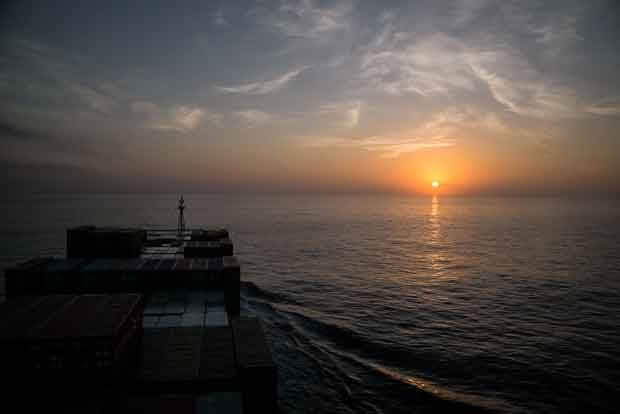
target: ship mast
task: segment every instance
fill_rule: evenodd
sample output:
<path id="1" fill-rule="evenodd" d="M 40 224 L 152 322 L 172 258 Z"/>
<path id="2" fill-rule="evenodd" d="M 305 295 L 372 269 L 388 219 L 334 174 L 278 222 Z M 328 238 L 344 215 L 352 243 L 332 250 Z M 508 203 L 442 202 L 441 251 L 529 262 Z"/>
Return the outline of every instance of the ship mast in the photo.
<path id="1" fill-rule="evenodd" d="M 178 210 L 179 210 L 178 222 L 177 235 L 178 239 L 182 238 L 185 232 L 185 225 L 184 208 L 185 210 L 184 199 L 182 195 L 179 200 Z"/>

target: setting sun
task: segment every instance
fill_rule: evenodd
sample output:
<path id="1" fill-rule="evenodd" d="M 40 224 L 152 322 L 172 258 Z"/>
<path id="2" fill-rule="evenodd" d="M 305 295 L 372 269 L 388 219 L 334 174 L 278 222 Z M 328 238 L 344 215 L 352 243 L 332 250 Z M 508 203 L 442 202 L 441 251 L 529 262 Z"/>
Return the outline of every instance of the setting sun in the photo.
<path id="1" fill-rule="evenodd" d="M 433 188 L 438 188 L 440 185 L 439 181 L 435 180 L 431 182 L 433 183 L 431 184 Z"/>

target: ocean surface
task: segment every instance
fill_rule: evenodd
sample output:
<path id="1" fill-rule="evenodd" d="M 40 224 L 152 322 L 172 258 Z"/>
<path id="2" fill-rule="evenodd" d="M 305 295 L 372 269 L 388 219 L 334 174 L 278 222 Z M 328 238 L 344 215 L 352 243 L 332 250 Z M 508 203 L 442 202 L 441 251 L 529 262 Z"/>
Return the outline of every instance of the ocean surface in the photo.
<path id="1" fill-rule="evenodd" d="M 364 413 L 497 412 L 504 413 L 617 412 L 620 371 L 620 203 L 611 201 L 546 198 L 477 198 L 361 196 L 231 195 L 185 195 L 188 226 L 228 227 L 242 265 L 242 310 L 263 317 L 279 371 L 279 397 L 283 413 L 321 412 Z M 0 205 L 0 267 L 38 255 L 64 255 L 66 227 L 82 224 L 175 228 L 177 195 L 32 195 L 3 200 Z"/>

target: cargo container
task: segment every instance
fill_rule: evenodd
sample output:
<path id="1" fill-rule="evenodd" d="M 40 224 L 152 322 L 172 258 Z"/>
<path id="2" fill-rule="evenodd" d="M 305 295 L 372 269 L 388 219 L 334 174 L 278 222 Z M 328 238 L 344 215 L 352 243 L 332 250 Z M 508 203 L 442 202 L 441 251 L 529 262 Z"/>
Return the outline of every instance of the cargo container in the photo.
<path id="1" fill-rule="evenodd" d="M 174 412 L 207 412 L 223 407 L 230 412 L 274 412 L 276 405 L 276 371 L 262 327 L 256 319 L 240 317 L 240 265 L 234 253 L 227 230 L 186 230 L 176 233 L 171 230 L 114 229 L 83 226 L 67 230 L 67 258 L 38 258 L 12 267 L 5 272 L 8 301 L 0 307 L 0 362 L 6 379 L 21 398 L 34 393 L 49 401 L 51 405 L 39 404 L 36 411 L 66 409 L 70 411 L 119 412 L 147 410 L 152 412 L 174 406 Z"/>
<path id="2" fill-rule="evenodd" d="M 113 292 L 126 293 L 149 293 L 155 290 L 184 288 L 189 289 L 223 289 L 226 293 L 227 301 L 231 301 L 229 308 L 232 313 L 237 314 L 238 293 L 240 277 L 240 265 L 233 255 L 228 257 L 187 259 L 183 258 L 161 259 L 125 258 L 68 259 L 52 258 L 43 258 L 29 261 L 6 270 L 6 290 L 7 298 L 22 295 L 50 294 L 109 293 Z"/>
<path id="3" fill-rule="evenodd" d="M 215 241 L 223 239 L 229 238 L 229 232 L 225 229 L 196 229 L 191 231 L 191 236 L 190 237 L 192 241 Z"/>
<path id="4" fill-rule="evenodd" d="M 147 238 L 146 230 L 140 229 L 116 228 L 109 227 L 82 226 L 67 229 L 67 241 L 66 252 L 68 258 L 138 257 L 142 251 L 142 247 Z"/>
<path id="5" fill-rule="evenodd" d="M 188 258 L 197 257 L 214 257 L 231 256 L 233 253 L 233 246 L 231 242 L 215 241 L 189 241 L 184 244 L 184 256 Z"/>
<path id="6" fill-rule="evenodd" d="M 5 289 L 7 297 L 12 296 L 33 295 L 46 293 L 46 286 L 44 278 L 40 270 L 48 263 L 54 259 L 46 256 L 29 260 L 23 263 L 18 264 L 5 270 Z"/>
<path id="7" fill-rule="evenodd" d="M 235 346 L 236 358 L 239 371 L 239 380 L 242 393 L 244 407 L 261 407 L 262 412 L 275 412 L 277 405 L 277 383 L 276 368 L 259 319 L 252 317 L 240 317 L 231 320 Z"/>
<path id="8" fill-rule="evenodd" d="M 106 411 L 111 413 L 132 414 L 140 413 L 157 414 L 236 414 L 243 414 L 241 395 L 239 392 L 210 392 L 204 394 L 195 396 L 187 395 L 179 395 L 135 396 L 124 399 L 116 406 L 112 410 Z"/>
<path id="9" fill-rule="evenodd" d="M 103 379 L 120 374 L 129 367 L 137 355 L 142 331 L 142 299 L 140 295 L 130 294 L 112 295 L 54 295 L 11 299 L 0 306 L 0 343 L 3 372 L 9 378 L 69 380 L 92 379 Z"/>

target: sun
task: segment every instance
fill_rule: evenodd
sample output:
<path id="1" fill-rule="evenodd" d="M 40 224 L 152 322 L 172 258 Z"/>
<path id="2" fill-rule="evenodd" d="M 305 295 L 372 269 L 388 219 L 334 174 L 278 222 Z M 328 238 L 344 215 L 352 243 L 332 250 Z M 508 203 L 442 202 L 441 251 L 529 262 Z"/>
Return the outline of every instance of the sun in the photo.
<path id="1" fill-rule="evenodd" d="M 433 188 L 439 188 L 440 184 L 440 182 L 436 180 L 433 180 L 431 184 Z"/>

